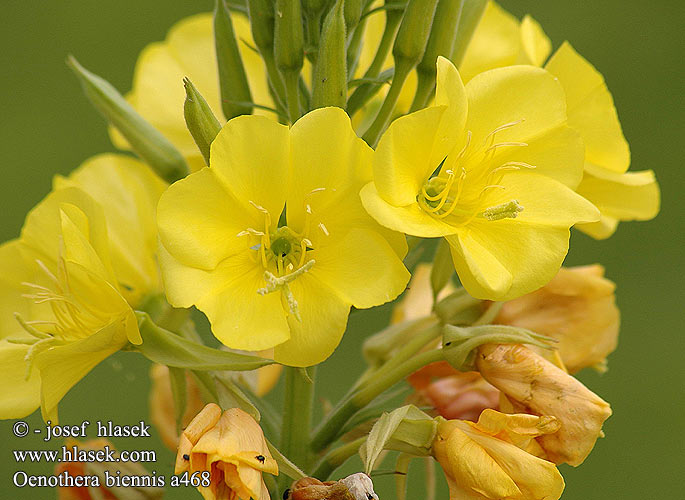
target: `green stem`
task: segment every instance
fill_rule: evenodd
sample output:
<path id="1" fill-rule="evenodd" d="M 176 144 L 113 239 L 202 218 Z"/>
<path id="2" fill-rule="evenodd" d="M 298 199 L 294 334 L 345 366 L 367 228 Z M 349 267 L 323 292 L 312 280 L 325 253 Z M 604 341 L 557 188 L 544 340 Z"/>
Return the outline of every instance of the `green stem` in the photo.
<path id="1" fill-rule="evenodd" d="M 286 95 L 284 83 L 280 73 L 276 65 L 275 58 L 273 50 L 261 50 L 260 52 L 264 61 L 268 79 L 271 89 L 275 95 L 275 104 L 278 110 L 279 108 L 285 110 Z"/>
<path id="2" fill-rule="evenodd" d="M 285 396 L 283 412 L 283 420 L 280 451 L 301 469 L 306 469 L 309 461 L 309 445 L 313 403 L 314 383 L 306 379 L 300 368 L 286 367 L 285 388 Z M 315 375 L 315 368 L 310 368 L 309 372 L 312 379 Z"/>
<path id="3" fill-rule="evenodd" d="M 381 135 L 390 123 L 394 109 L 398 100 L 407 77 L 415 65 L 404 59 L 397 58 L 393 80 L 391 86 L 379 111 L 374 121 L 362 138 L 372 147 L 375 148 Z"/>
<path id="4" fill-rule="evenodd" d="M 429 73 L 418 71 L 418 76 L 417 87 L 413 102 L 411 103 L 410 112 L 414 112 L 424 108 L 427 106 L 433 94 L 435 88 L 436 80 L 435 72 Z"/>
<path id="5" fill-rule="evenodd" d="M 299 83 L 299 71 L 288 71 L 284 73 L 286 89 L 286 99 L 289 119 L 291 124 L 294 124 L 300 116 L 300 106 Z"/>
<path id="6" fill-rule="evenodd" d="M 325 455 L 318 464 L 311 476 L 323 481 L 326 481 L 336 469 L 345 463 L 350 458 L 356 454 L 360 448 L 366 441 L 368 437 L 364 436 L 357 439 L 332 450 Z"/>
<path id="7" fill-rule="evenodd" d="M 388 13 L 385 29 L 373 60 L 363 77 L 364 78 L 374 79 L 378 77 L 390 51 L 400 22 L 402 18 L 401 13 L 399 15 Z M 378 90 L 381 86 L 367 83 L 357 87 L 350 97 L 348 101 L 347 109 L 350 116 L 354 115 L 357 111 L 363 107 L 374 94 L 374 90 Z"/>
<path id="8" fill-rule="evenodd" d="M 312 449 L 317 452 L 325 448 L 336 438 L 348 419 L 382 393 L 414 372 L 426 365 L 444 359 L 442 349 L 437 349 L 421 353 L 401 364 L 387 369 L 382 368 L 375 373 L 373 378 L 360 386 L 351 394 L 342 400 L 320 425 L 314 435 L 311 445 Z"/>

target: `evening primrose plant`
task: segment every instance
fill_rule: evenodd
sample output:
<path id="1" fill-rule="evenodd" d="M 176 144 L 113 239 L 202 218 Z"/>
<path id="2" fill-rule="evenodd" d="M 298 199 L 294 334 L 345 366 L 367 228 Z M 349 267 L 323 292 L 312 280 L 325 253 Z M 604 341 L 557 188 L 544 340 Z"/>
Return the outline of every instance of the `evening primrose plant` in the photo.
<path id="1" fill-rule="evenodd" d="M 580 465 L 599 442 L 611 406 L 572 375 L 587 366 L 604 372 L 619 329 L 613 286 L 599 265 L 562 270 L 572 226 L 600 239 L 612 235 L 619 221 L 652 219 L 659 210 L 659 190 L 652 171 L 627 173 L 631 156 L 602 74 L 565 42 L 554 52 L 541 26 L 528 16 L 520 22 L 491 1 L 472 0 L 216 0 L 214 11 L 178 21 L 164 40 L 145 47 L 135 67 L 132 90 L 126 96 L 70 56 L 68 61 L 87 97 L 108 122 L 113 144 L 128 153 L 97 155 L 67 177 L 56 176 L 51 192 L 30 212 L 19 237 L 0 246 L 0 358 L 3 368 L 0 418 L 22 418 L 40 407 L 44 419 L 56 423 L 60 399 L 100 362 L 120 350 L 140 354 L 153 363 L 152 417 L 166 443 L 178 446 L 175 470 L 202 478 L 196 486 L 205 499 L 377 500 L 394 494 L 375 490 L 372 477 L 389 466 L 396 477 L 395 499 L 405 499 L 410 461 L 418 459 L 441 465 L 451 498 L 559 499 L 565 486 L 557 464 Z M 317 367 L 333 355 L 347 330 L 350 315 L 395 302 L 392 323 L 360 342 L 358 361 L 367 367 L 337 403 L 324 402 L 321 421 L 313 422 Z M 263 397 L 284 370 L 283 406 L 275 407 Z M 436 397 L 401 401 L 407 377 Z M 358 454 L 357 473 L 341 479 L 335 471 Z M 425 475 L 425 498 L 434 499 L 435 475 Z"/>

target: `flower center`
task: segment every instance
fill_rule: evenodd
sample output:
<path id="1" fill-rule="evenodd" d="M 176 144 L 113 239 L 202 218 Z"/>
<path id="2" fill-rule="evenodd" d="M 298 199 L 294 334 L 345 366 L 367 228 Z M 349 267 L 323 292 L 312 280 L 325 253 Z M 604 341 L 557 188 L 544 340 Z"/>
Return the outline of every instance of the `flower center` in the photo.
<path id="1" fill-rule="evenodd" d="M 481 145 L 472 145 L 472 133 L 468 131 L 465 145 L 458 153 L 452 152 L 444 160 L 440 166 L 437 174 L 428 179 L 417 196 L 417 202 L 424 211 L 439 219 L 444 219 L 451 216 L 457 219 L 452 222 L 458 225 L 465 225 L 476 217 L 488 220 L 498 220 L 506 218 L 515 218 L 524 208 L 516 199 L 494 206 L 484 206 L 483 199 L 491 189 L 507 189 L 499 183 L 506 172 L 523 168 L 536 168 L 532 165 L 518 161 L 510 161 L 499 164 L 493 161 L 498 149 L 508 147 L 524 147 L 528 144 L 521 142 L 495 142 L 497 133 L 520 124 L 524 120 L 519 120 L 498 127 L 488 134 Z"/>

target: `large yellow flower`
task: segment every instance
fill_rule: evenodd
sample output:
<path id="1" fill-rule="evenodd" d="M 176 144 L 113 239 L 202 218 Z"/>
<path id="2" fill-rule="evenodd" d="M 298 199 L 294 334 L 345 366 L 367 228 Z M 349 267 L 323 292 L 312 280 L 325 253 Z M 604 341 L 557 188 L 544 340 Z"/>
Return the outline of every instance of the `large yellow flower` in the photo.
<path id="1" fill-rule="evenodd" d="M 348 116 L 339 108 L 324 108 L 305 115 L 291 129 L 261 116 L 242 116 L 228 122 L 211 146 L 210 166 L 172 185 L 162 197 L 158 209 L 162 267 L 168 297 L 172 305 L 186 307 L 194 304 L 208 316 L 215 336 L 228 347 L 253 351 L 275 347 L 273 359 L 292 366 L 309 366 L 325 360 L 339 343 L 345 328 L 350 307 L 367 308 L 392 300 L 405 288 L 409 275 L 399 259 L 407 252 L 403 236 L 380 227 L 365 213 L 358 196 L 359 189 L 371 179 L 371 149 L 354 134 Z"/>
<path id="2" fill-rule="evenodd" d="M 465 82 L 482 71 L 514 64 L 530 64 L 542 66 L 558 78 L 566 93 L 569 125 L 581 134 L 586 148 L 584 178 L 576 190 L 596 205 L 601 210 L 601 218 L 598 222 L 578 225 L 578 229 L 597 239 L 607 238 L 615 231 L 619 221 L 648 220 L 656 216 L 660 203 L 659 187 L 652 171 L 627 172 L 630 164 L 630 150 L 621 128 L 612 97 L 602 75 L 586 60 L 576 52 L 568 42 L 564 42 L 545 64 L 551 51 L 551 43 L 539 25 L 528 15 L 520 22 L 494 2 L 490 2 L 469 46 L 459 70 Z"/>
<path id="3" fill-rule="evenodd" d="M 68 390 L 101 361 L 129 342 L 139 344 L 141 339 L 133 309 L 147 294 L 160 293 L 160 284 L 154 261 L 156 233 L 153 221 L 153 208 L 165 185 L 144 165 L 132 159 L 113 155 L 102 155 L 89 161 L 67 179 L 56 178 L 56 189 L 29 213 L 19 238 L 0 246 L 0 358 L 3 368 L 0 418 L 15 418 L 25 416 L 41 405 L 44 418 L 57 421 L 57 404 Z"/>
<path id="4" fill-rule="evenodd" d="M 505 499 L 528 500 L 555 500 L 561 497 L 564 487 L 564 480 L 554 464 L 525 451 L 526 444 L 534 438 L 558 430 L 558 424 L 554 419 L 524 415 L 505 415 L 493 410 L 484 410 L 477 423 L 460 420 L 444 420 L 438 416 L 438 430 L 433 446 L 433 454 L 444 470 L 449 487 L 451 500 Z"/>
<path id="5" fill-rule="evenodd" d="M 203 96 L 217 117 L 223 117 L 219 88 L 218 71 L 211 13 L 203 13 L 180 20 L 170 30 L 165 40 L 148 45 L 140 55 L 135 68 L 132 91 L 125 97 L 137 111 L 171 141 L 186 159 L 192 170 L 198 170 L 206 165 L 186 125 L 183 112 L 185 94 L 183 78 L 188 77 Z M 254 50 L 249 20 L 243 15 L 233 14 L 232 21 L 254 102 L 266 106 L 272 105 L 262 60 Z M 114 144 L 123 149 L 129 149 L 127 142 L 112 127 L 110 131 Z M 255 113 L 262 113 L 257 109 Z"/>
<path id="6" fill-rule="evenodd" d="M 397 119 L 382 137 L 374 156 L 374 181 L 363 188 L 361 195 L 365 207 L 373 217 L 388 228 L 423 237 L 445 237 L 450 245 L 455 267 L 463 284 L 472 296 L 485 299 L 506 300 L 539 288 L 549 281 L 559 269 L 568 248 L 569 227 L 576 223 L 597 220 L 599 215 L 595 207 L 573 191 L 582 176 L 583 146 L 581 139 L 566 123 L 565 98 L 562 88 L 549 72 L 530 66 L 514 66 L 481 73 L 464 86 L 455 67 L 444 58 L 439 58 L 436 105 Z"/>

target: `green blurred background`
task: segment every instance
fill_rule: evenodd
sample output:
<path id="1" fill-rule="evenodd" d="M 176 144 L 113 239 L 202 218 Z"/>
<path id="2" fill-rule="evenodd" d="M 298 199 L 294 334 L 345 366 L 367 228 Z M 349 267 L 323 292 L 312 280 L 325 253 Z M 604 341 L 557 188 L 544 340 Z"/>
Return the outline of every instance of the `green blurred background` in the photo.
<path id="1" fill-rule="evenodd" d="M 618 286 L 618 302 L 623 314 L 620 347 L 610 358 L 610 371 L 604 375 L 581 373 L 582 380 L 613 405 L 614 415 L 605 426 L 606 436 L 580 468 L 561 467 L 567 483 L 564 500 L 683 498 L 679 481 L 685 446 L 682 430 L 685 419 L 683 308 L 683 204 L 683 131 L 683 39 L 684 11 L 680 2 L 624 0 L 549 2 L 502 0 L 502 6 L 519 16 L 530 12 L 542 25 L 556 47 L 566 38 L 604 74 L 616 101 L 624 131 L 633 149 L 633 170 L 654 169 L 662 187 L 662 213 L 653 222 L 622 224 L 614 237 L 600 243 L 575 232 L 567 265 L 601 262 Z M 26 212 L 47 194 L 54 173 L 66 174 L 93 154 L 112 150 L 103 120 L 90 107 L 63 61 L 66 55 L 73 52 L 85 66 L 106 78 L 122 91 L 129 90 L 134 63 L 144 45 L 163 38 L 173 22 L 187 15 L 211 9 L 213 1 L 120 0 L 116 2 L 4 0 L 0 25 L 0 110 L 0 144 L 2 152 L 0 191 L 0 242 L 18 236 Z M 62 423 L 111 419 L 125 425 L 147 417 L 148 365 L 139 355 L 119 354 L 101 365 L 65 397 L 60 410 Z M 342 346 L 320 371 L 319 396 L 337 401 L 354 375 L 363 369 L 359 353 L 360 340 L 387 321 L 389 308 L 354 314 Z M 51 489 L 18 490 L 11 485 L 12 474 L 19 469 L 32 473 L 48 473 L 52 467 L 15 463 L 11 449 L 41 449 L 40 437 L 14 438 L 9 421 L 0 425 L 0 498 L 42 499 L 56 497 Z M 114 440 L 119 448 L 159 450 L 158 463 L 151 468 L 170 475 L 174 456 L 163 449 L 156 435 L 144 441 Z M 376 480 L 382 499 L 393 498 L 392 479 L 387 475 Z M 198 498 L 194 491 L 168 490 L 167 498 Z M 423 499 L 420 481 L 411 480 L 410 499 Z M 41 424 L 36 414 L 27 419 L 33 427 Z M 359 467 L 356 461 L 337 475 Z M 443 483 L 438 498 L 448 498 Z M 421 472 L 418 465 L 412 471 L 416 480 Z M 278 403 L 278 391 L 270 397 Z"/>

